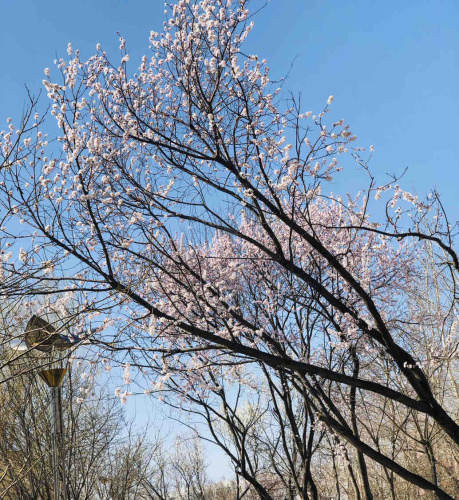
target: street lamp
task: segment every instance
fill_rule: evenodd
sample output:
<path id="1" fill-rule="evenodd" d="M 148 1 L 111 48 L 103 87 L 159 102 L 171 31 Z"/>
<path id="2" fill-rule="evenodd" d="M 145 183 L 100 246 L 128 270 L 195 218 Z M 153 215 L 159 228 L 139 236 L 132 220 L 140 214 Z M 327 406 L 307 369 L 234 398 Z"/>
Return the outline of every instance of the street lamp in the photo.
<path id="1" fill-rule="evenodd" d="M 64 493 L 64 500 L 68 499 L 66 477 L 64 467 L 65 457 L 63 443 L 63 436 L 64 430 L 62 410 L 62 403 L 61 386 L 66 373 L 68 369 L 62 367 L 62 356 L 57 356 L 57 359 L 52 361 L 51 368 L 43 369 L 38 372 L 43 381 L 48 385 L 51 398 L 51 408 L 52 436 L 53 450 L 52 457 L 54 480 L 54 500 L 62 500 L 61 494 Z M 52 355 L 57 352 L 62 352 L 74 345 L 68 337 L 58 333 L 52 325 L 34 314 L 29 321 L 26 327 L 24 338 L 26 345 L 29 349 L 49 353 Z"/>

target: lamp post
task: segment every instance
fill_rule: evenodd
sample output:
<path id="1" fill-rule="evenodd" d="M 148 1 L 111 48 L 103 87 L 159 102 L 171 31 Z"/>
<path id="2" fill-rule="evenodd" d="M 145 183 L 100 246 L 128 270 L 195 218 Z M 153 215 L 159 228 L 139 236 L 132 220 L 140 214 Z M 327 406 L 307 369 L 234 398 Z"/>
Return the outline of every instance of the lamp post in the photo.
<path id="1" fill-rule="evenodd" d="M 67 370 L 63 368 L 53 368 L 38 372 L 40 376 L 50 388 L 51 404 L 52 434 L 52 440 L 53 446 L 52 457 L 54 481 L 54 500 L 61 500 L 61 491 L 64 495 L 64 500 L 68 500 L 65 470 L 64 465 L 65 457 L 63 445 L 63 436 L 64 430 L 62 410 L 62 406 L 61 385 Z"/>
<path id="2" fill-rule="evenodd" d="M 62 357 L 57 355 L 57 359 L 52 360 L 51 366 L 58 365 L 38 372 L 43 381 L 49 386 L 50 398 L 52 430 L 52 458 L 54 481 L 54 500 L 67 500 L 68 496 L 65 469 L 64 465 L 65 459 L 64 447 L 63 443 L 64 431 L 62 408 L 62 403 L 61 386 L 66 373 L 68 369 L 62 367 Z M 55 353 L 64 351 L 73 345 L 69 338 L 58 333 L 52 325 L 34 314 L 27 324 L 24 338 L 27 348 L 36 350 L 50 354 L 55 357 Z"/>

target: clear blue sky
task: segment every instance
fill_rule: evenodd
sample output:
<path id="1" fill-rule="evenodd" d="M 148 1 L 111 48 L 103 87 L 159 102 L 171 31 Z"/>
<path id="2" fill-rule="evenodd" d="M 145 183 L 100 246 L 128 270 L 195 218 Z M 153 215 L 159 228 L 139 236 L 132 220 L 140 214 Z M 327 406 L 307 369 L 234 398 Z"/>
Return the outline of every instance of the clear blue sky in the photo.
<path id="1" fill-rule="evenodd" d="M 272 78 L 284 76 L 294 61 L 286 86 L 296 94 L 301 93 L 305 108 L 320 112 L 330 94 L 334 94 L 333 119 L 344 117 L 359 138 L 359 146 L 375 145 L 374 169 L 382 176 L 386 172 L 399 172 L 409 166 L 405 182 L 409 190 L 414 183 L 420 195 L 435 185 L 444 196 L 444 201 L 454 218 L 459 219 L 458 189 L 459 185 L 459 151 L 457 134 L 459 114 L 459 0 L 272 0 L 255 21 L 255 29 L 248 40 L 247 51 L 268 58 Z M 56 55 L 65 57 L 68 41 L 81 51 L 83 57 L 90 57 L 98 42 L 110 54 L 118 57 L 118 31 L 125 37 L 133 62 L 148 50 L 149 30 L 161 31 L 164 18 L 162 1 L 156 0 L 58 0 L 0 0 L 0 52 L 2 61 L 0 75 L 0 125 L 8 116 L 19 117 L 25 101 L 24 83 L 35 93 L 40 89 L 45 67 L 52 67 Z M 332 189 L 339 193 L 339 184 Z"/>

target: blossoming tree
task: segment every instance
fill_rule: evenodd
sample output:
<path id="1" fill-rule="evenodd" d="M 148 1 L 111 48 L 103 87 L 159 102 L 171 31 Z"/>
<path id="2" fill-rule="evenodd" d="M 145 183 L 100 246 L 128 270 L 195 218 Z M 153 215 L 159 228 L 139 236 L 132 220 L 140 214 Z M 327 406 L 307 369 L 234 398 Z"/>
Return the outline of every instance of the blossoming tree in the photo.
<path id="1" fill-rule="evenodd" d="M 150 32 L 150 53 L 134 70 L 124 39 L 120 38 L 121 61 L 113 62 L 101 48 L 86 62 L 69 43 L 67 59 L 57 60 L 58 82 L 47 68 L 44 82 L 60 132 L 50 142 L 32 99 L 30 109 L 17 131 L 11 122 L 2 134 L 2 233 L 3 281 L 0 292 L 5 296 L 57 295 L 54 307 L 78 332 L 91 328 L 90 341 L 100 362 L 108 367 L 121 358 L 125 364 L 125 381 L 128 387 L 134 370 L 152 381 L 146 393 L 172 391 L 183 404 L 195 403 L 206 412 L 234 384 L 265 393 L 282 404 L 273 410 L 288 433 L 283 454 L 295 489 L 302 498 L 319 498 L 312 451 L 326 433 L 342 455 L 356 457 L 350 470 L 357 498 L 374 498 L 368 464 L 384 468 L 389 484 L 394 475 L 441 498 L 452 498 L 453 488 L 434 471 L 427 477 L 397 458 L 388 435 L 374 431 L 372 423 L 391 427 L 403 413 L 400 426 L 408 437 L 419 416 L 457 450 L 459 436 L 456 409 L 445 403 L 444 394 L 456 384 L 450 367 L 455 364 L 457 340 L 455 287 L 459 265 L 450 225 L 436 193 L 424 202 L 399 188 L 396 178 L 381 186 L 371 174 L 363 149 L 352 146 L 356 138 L 343 120 L 325 124 L 333 97 L 319 115 L 303 110 L 299 100 L 282 101 L 280 88 L 270 81 L 267 61 L 244 53 L 243 44 L 253 27 L 246 0 L 180 0 L 167 6 L 163 33 Z M 413 300 L 426 283 L 425 256 L 447 284 L 438 295 L 435 316 Z M 349 159 L 355 160 L 364 176 L 361 192 L 343 197 L 330 194 L 328 183 L 350 168 Z M 272 498 L 244 455 L 244 446 L 226 449 L 242 475 L 265 498 Z M 371 202 L 386 197 L 386 213 L 379 221 L 369 218 Z M 431 342 L 420 350 L 416 327 L 429 329 Z M 116 393 L 125 400 L 130 394 L 129 387 Z M 440 385 L 430 374 L 444 372 Z M 19 232 L 12 219 L 24 224 Z M 227 424 L 239 419 L 234 411 Z"/>

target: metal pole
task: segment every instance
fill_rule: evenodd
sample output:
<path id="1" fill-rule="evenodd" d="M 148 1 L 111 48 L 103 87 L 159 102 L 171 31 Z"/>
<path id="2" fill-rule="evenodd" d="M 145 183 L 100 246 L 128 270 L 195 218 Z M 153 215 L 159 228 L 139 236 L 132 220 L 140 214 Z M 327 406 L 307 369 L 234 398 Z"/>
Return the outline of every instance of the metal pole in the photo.
<path id="1" fill-rule="evenodd" d="M 42 378 L 50 388 L 51 404 L 52 440 L 52 459 L 54 482 L 54 500 L 67 500 L 68 496 L 64 464 L 65 458 L 63 443 L 63 439 L 64 431 L 62 409 L 61 387 L 60 387 L 66 371 L 65 369 L 51 369 L 47 370 L 43 370 L 39 373 Z"/>
<path id="2" fill-rule="evenodd" d="M 61 418 L 60 403 L 60 387 L 50 387 L 51 399 L 51 403 L 52 413 L 51 417 L 52 421 L 52 442 L 53 448 L 52 453 L 52 457 L 54 480 L 54 500 L 61 500 L 60 489 L 60 475 L 59 471 L 60 453 L 61 429 L 60 422 Z"/>
<path id="3" fill-rule="evenodd" d="M 64 464 L 65 456 L 63 446 L 63 422 L 62 407 L 61 386 L 50 387 L 51 395 L 52 416 L 53 448 L 52 460 L 53 462 L 54 484 L 54 500 L 62 500 L 62 494 L 64 494 L 64 499 L 67 500 L 67 488 Z"/>

